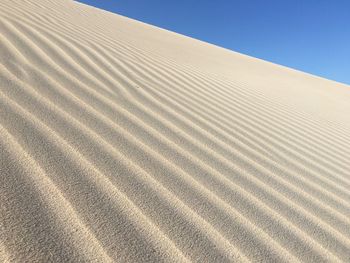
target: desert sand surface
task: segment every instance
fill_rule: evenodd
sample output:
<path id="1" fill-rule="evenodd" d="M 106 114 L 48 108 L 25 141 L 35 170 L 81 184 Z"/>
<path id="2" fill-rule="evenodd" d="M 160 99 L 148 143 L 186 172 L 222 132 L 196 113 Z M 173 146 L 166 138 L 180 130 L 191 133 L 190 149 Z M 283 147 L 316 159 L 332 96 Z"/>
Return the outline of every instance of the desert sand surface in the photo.
<path id="1" fill-rule="evenodd" d="M 318 262 L 350 262 L 350 87 L 345 85 L 237 53 L 155 27 L 69 0 L 0 0 L 0 262 Z"/>

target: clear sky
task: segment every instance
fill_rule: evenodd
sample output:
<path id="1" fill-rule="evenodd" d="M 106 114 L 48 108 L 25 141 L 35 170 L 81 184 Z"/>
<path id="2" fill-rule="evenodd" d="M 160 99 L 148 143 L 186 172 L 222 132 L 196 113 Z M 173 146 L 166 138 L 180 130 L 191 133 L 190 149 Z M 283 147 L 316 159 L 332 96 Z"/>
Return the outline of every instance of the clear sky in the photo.
<path id="1" fill-rule="evenodd" d="M 242 53 L 348 84 L 350 84 L 350 0 L 171 0 L 78 0 L 82 2 L 91 5 L 173 31 L 211 43 Z"/>

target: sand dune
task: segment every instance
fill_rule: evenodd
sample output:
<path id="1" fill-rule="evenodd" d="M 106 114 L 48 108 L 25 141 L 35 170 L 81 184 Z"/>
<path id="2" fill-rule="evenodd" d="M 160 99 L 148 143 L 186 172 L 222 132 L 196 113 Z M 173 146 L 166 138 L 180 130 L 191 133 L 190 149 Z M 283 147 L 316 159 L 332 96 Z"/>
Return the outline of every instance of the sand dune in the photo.
<path id="1" fill-rule="evenodd" d="M 240 54 L 69 0 L 1 0 L 0 8 L 0 262 L 299 262 L 350 262 L 350 87 Z"/>

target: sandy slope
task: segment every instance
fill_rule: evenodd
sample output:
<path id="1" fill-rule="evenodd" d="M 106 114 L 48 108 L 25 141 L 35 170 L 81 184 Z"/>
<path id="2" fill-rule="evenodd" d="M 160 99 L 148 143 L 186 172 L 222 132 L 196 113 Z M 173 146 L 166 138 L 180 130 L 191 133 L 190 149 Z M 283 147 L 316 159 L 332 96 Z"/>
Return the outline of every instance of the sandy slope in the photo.
<path id="1" fill-rule="evenodd" d="M 66 0 L 0 0 L 0 262 L 228 262 L 237 261 L 290 262 L 350 262 L 350 87 L 242 55 L 116 15 Z"/>

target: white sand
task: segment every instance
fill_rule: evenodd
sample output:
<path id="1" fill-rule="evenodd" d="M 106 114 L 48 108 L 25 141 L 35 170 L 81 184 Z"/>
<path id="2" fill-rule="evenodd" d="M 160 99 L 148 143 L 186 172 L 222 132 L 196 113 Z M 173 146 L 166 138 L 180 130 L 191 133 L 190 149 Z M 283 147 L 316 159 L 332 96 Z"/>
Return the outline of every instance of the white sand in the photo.
<path id="1" fill-rule="evenodd" d="M 0 0 L 0 262 L 238 262 L 242 261 L 265 262 L 350 262 L 350 87 L 233 52 L 129 19 L 67 0 Z"/>

